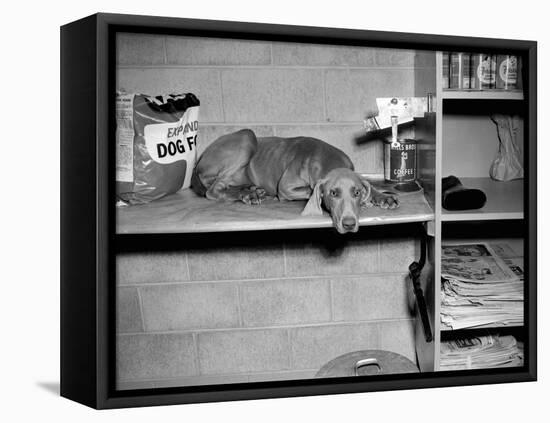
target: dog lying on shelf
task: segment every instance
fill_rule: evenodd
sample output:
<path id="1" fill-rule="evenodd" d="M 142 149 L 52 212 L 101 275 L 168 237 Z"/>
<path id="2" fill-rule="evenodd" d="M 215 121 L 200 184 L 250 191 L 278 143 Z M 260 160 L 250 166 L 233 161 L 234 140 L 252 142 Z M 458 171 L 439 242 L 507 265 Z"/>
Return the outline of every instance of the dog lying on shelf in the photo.
<path id="1" fill-rule="evenodd" d="M 280 200 L 308 200 L 301 215 L 323 215 L 323 207 L 330 213 L 335 227 L 339 233 L 357 232 L 359 225 L 359 213 L 361 208 L 375 206 L 392 209 L 399 207 L 396 195 L 379 192 L 363 177 L 354 172 L 353 163 L 344 152 L 318 139 L 307 137 L 284 138 L 276 137 L 268 137 L 257 139 L 253 131 L 247 128 L 221 137 L 208 146 L 199 159 L 192 174 L 191 188 L 198 194 L 212 200 L 227 201 L 240 201 L 252 205 L 259 204 L 267 197 L 276 197 Z"/>

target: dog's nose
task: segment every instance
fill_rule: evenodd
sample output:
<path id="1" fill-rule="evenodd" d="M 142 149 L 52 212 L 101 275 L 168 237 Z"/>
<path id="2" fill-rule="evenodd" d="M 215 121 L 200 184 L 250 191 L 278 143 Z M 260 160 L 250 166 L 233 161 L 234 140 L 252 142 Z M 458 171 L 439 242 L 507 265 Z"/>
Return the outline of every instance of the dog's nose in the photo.
<path id="1" fill-rule="evenodd" d="M 350 230 L 355 229 L 356 224 L 356 220 L 354 217 L 348 216 L 346 217 L 344 217 L 342 221 L 342 225 L 346 230 Z"/>

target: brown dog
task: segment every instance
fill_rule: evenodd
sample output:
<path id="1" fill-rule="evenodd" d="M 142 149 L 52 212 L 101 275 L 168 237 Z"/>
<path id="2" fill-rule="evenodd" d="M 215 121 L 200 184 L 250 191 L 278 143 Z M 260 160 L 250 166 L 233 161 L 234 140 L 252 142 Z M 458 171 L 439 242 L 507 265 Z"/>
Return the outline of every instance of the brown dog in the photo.
<path id="1" fill-rule="evenodd" d="M 348 156 L 340 150 L 320 140 L 307 137 L 286 138 L 270 137 L 257 139 L 253 131 L 246 129 L 237 132 L 220 137 L 206 149 L 200 158 L 193 172 L 191 186 L 196 193 L 212 200 L 241 201 L 248 204 L 260 204 L 266 196 L 276 197 L 280 200 L 309 200 L 302 212 L 303 215 L 323 215 L 323 205 L 331 215 L 334 225 L 339 233 L 358 232 L 360 208 L 374 205 L 392 209 L 399 206 L 396 196 L 382 193 L 374 189 L 368 181 L 353 171 L 354 167 Z"/>

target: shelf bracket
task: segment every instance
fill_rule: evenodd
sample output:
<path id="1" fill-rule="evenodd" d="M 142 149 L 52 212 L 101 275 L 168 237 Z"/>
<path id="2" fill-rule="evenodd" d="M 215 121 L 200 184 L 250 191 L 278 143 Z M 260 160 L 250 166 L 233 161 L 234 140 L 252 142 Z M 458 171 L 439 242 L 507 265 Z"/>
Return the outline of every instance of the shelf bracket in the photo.
<path id="1" fill-rule="evenodd" d="M 421 319 L 423 327 L 425 338 L 428 343 L 432 342 L 433 336 L 430 324 L 428 312 L 426 303 L 420 280 L 421 280 L 421 274 L 426 261 L 427 249 L 427 235 L 423 227 L 421 238 L 421 248 L 420 259 L 414 262 L 409 265 L 409 276 L 412 282 L 418 309 Z"/>

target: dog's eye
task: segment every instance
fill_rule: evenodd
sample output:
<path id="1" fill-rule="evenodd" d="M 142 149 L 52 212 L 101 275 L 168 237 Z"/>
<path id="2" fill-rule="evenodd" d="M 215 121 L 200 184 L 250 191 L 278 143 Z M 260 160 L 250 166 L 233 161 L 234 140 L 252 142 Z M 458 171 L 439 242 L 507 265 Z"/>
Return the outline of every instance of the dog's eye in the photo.
<path id="1" fill-rule="evenodd" d="M 338 194 L 337 190 L 332 189 L 331 191 L 330 189 L 330 196 L 335 197 L 339 196 L 338 195 Z"/>
<path id="2" fill-rule="evenodd" d="M 353 195 L 354 197 L 358 197 L 361 193 L 361 191 L 357 189 L 353 191 Z"/>

